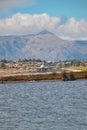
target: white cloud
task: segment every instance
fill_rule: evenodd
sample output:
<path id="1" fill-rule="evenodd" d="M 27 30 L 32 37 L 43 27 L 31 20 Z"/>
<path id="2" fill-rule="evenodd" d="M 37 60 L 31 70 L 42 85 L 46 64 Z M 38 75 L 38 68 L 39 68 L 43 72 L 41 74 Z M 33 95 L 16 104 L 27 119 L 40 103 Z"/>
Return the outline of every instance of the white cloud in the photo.
<path id="1" fill-rule="evenodd" d="M 25 34 L 36 33 L 42 30 L 46 29 L 50 31 L 54 31 L 60 20 L 59 19 L 59 18 L 54 17 L 50 17 L 46 14 L 45 13 L 40 15 L 34 14 L 36 15 L 25 14 L 17 13 L 17 14 L 12 17 L 13 18 L 1 19 L 0 22 L 0 35 L 4 35 L 19 34 Z"/>
<path id="2" fill-rule="evenodd" d="M 58 35 L 64 39 L 77 40 L 87 40 L 87 22 L 83 20 L 77 21 L 73 18 L 69 19 L 66 23 L 66 24 L 61 25 L 58 27 L 57 34 L 60 34 Z"/>
<path id="3" fill-rule="evenodd" d="M 14 15 L 10 18 L 2 19 L 0 19 L 0 33 L 1 37 L 3 35 L 11 35 L 18 34 L 16 35 L 26 34 L 37 33 L 45 29 L 47 29 L 47 30 L 52 32 L 64 39 L 77 40 L 87 40 L 87 22 L 83 20 L 77 21 L 73 18 L 72 18 L 68 20 L 63 24 L 61 24 L 61 22 L 60 18 L 56 17 L 51 17 L 46 14 L 45 13 L 40 15 L 36 14 L 32 15 L 28 14 L 24 14 L 18 13 Z"/>

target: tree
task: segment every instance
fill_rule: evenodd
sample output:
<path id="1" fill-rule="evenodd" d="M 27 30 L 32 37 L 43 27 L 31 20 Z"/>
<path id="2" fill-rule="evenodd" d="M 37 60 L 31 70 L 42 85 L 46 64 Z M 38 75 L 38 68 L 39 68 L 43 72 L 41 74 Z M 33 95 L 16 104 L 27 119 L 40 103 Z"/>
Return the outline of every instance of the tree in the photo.
<path id="1" fill-rule="evenodd" d="M 1 64 L 1 68 L 5 69 L 6 67 L 5 63 L 3 61 Z"/>

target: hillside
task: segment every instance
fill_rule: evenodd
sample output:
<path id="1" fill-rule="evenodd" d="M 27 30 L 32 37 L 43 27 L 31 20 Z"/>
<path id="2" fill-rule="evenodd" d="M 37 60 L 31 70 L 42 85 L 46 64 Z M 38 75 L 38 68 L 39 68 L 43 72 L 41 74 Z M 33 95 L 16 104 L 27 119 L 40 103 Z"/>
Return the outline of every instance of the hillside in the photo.
<path id="1" fill-rule="evenodd" d="M 87 59 L 87 41 L 71 41 L 63 40 L 52 33 L 45 30 L 35 35 L 31 34 L 33 35 L 16 36 L 1 36 L 0 39 L 0 59 L 15 60 L 19 59 L 23 59 L 27 58 L 28 59 L 33 58 L 45 60 L 49 61 L 53 61 L 58 60 L 56 61 L 62 60 L 79 59 Z"/>

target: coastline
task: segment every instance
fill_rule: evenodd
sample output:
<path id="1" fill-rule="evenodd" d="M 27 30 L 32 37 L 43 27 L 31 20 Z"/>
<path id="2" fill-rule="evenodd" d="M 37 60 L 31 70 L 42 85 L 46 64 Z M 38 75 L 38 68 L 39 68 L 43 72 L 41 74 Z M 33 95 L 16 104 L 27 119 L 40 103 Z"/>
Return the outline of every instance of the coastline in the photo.
<path id="1" fill-rule="evenodd" d="M 69 72 L 65 71 L 63 72 L 54 72 L 44 73 L 46 72 L 42 73 L 21 73 L 13 74 L 9 74 L 5 75 L 7 74 L 0 75 L 0 83 L 4 83 L 19 82 L 32 82 L 47 81 L 57 81 L 58 80 L 65 81 L 83 79 L 87 79 L 87 71 Z"/>

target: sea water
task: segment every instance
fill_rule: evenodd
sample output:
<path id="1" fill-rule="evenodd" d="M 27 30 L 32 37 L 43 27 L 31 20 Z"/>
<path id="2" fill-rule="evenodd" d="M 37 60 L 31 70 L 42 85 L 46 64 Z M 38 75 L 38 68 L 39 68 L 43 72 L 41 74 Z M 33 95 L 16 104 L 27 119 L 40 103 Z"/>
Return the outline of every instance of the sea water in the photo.
<path id="1" fill-rule="evenodd" d="M 0 84 L 0 130 L 87 130 L 87 80 L 78 80 L 74 81 L 69 81 L 63 82 L 65 81 L 51 82 L 34 82 L 28 83 L 30 82 L 22 83 L 18 83 Z"/>

